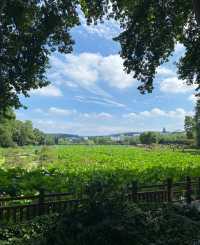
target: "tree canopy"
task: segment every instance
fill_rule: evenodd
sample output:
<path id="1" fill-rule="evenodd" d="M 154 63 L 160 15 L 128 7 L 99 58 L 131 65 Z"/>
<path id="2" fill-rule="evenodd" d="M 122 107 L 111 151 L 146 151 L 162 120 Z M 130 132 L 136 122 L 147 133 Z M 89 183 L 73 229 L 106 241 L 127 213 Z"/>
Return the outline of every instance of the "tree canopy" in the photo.
<path id="1" fill-rule="evenodd" d="M 186 135 L 188 139 L 194 139 L 196 135 L 196 122 L 194 117 L 192 116 L 186 116 L 185 119 L 184 127 L 185 129 Z"/>
<path id="2" fill-rule="evenodd" d="M 75 1 L 54 1 L 50 0 L 46 1 L 38 0 L 28 0 L 24 1 L 18 0 L 2 0 L 0 8 L 0 104 L 1 108 L 5 108 L 8 106 L 13 106 L 18 109 L 21 105 L 19 98 L 20 93 L 27 96 L 30 89 L 36 89 L 47 85 L 48 82 L 45 76 L 45 72 L 48 65 L 48 55 L 57 49 L 59 52 L 68 53 L 72 51 L 72 46 L 73 42 L 70 35 L 69 30 L 74 26 L 79 24 Z"/>
<path id="3" fill-rule="evenodd" d="M 196 131 L 196 143 L 199 148 L 200 146 L 200 101 L 198 98 L 195 110 L 195 115 L 194 120 L 195 118 L 195 123 L 196 129 L 195 127 Z"/>
<path id="4" fill-rule="evenodd" d="M 146 144 L 149 145 L 157 142 L 157 135 L 153 132 L 145 132 L 140 135 L 140 140 L 142 144 Z"/>
<path id="5" fill-rule="evenodd" d="M 39 130 L 40 129 L 33 128 L 33 125 L 31 121 L 24 121 L 16 120 L 15 115 L 12 109 L 8 107 L 6 111 L 3 116 L 0 112 L 0 147 L 24 146 L 27 145 L 51 145 L 55 144 L 55 140 L 53 136 L 48 135 Z"/>
<path id="6" fill-rule="evenodd" d="M 18 108 L 22 105 L 19 98 L 21 94 L 28 96 L 28 92 L 32 89 L 36 89 L 47 85 L 48 83 L 45 73 L 48 66 L 48 61 L 50 53 L 56 50 L 62 53 L 68 53 L 72 52 L 73 41 L 70 34 L 70 30 L 75 26 L 80 24 L 79 15 L 81 9 L 87 19 L 88 24 L 96 23 L 106 17 L 113 18 L 119 22 L 123 30 L 115 40 L 121 43 L 121 56 L 124 60 L 124 64 L 125 70 L 129 73 L 133 72 L 133 76 L 141 82 L 139 89 L 141 93 L 152 92 L 153 88 L 153 82 L 156 72 L 157 67 L 167 61 L 173 52 L 177 42 L 182 43 L 186 49 L 186 53 L 177 64 L 179 77 L 187 81 L 188 84 L 197 83 L 200 89 L 200 52 L 199 48 L 200 42 L 200 2 L 196 0 L 104 0 L 28 0 L 24 1 L 18 0 L 2 0 L 0 8 L 0 110 L 10 106 Z"/>

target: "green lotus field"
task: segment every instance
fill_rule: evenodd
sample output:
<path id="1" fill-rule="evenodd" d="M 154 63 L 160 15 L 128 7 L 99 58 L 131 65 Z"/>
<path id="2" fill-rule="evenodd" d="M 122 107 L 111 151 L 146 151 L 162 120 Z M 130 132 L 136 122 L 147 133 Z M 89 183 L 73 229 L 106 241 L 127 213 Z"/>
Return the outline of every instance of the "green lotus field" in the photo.
<path id="1" fill-rule="evenodd" d="M 0 191 L 12 195 L 30 194 L 37 193 L 40 188 L 44 188 L 48 192 L 72 191 L 77 192 L 81 191 L 88 183 L 95 181 L 100 181 L 115 188 L 119 188 L 135 180 L 147 184 L 164 182 L 167 177 L 172 177 L 174 181 L 181 180 L 187 175 L 194 176 L 200 176 L 200 153 L 197 151 L 184 151 L 176 149 L 162 148 L 145 148 L 121 146 L 80 146 L 73 146 L 39 147 L 8 148 L 0 150 Z"/>

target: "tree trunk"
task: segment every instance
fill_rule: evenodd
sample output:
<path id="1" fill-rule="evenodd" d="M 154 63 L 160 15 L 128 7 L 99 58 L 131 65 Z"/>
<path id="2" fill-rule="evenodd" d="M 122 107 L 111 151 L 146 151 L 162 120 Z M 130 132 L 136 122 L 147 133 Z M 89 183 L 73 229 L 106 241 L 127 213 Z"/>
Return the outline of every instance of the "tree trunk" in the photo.
<path id="1" fill-rule="evenodd" d="M 198 25 L 200 25 L 200 0 L 191 0 L 193 1 L 193 5 L 194 11 Z"/>

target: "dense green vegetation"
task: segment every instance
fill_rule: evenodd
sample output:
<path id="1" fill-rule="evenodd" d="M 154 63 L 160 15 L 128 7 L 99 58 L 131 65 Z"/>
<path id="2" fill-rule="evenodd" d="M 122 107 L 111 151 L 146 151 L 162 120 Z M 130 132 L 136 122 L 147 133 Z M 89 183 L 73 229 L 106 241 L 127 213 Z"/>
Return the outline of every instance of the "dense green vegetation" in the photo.
<path id="1" fill-rule="evenodd" d="M 51 215 L 47 216 L 37 217 L 33 220 L 31 222 L 27 222 L 23 224 L 9 225 L 4 225 L 0 226 L 0 244 L 3 245 L 37 245 L 44 234 L 45 233 L 54 225 L 57 220 L 57 215 L 55 214 L 56 215 Z"/>
<path id="2" fill-rule="evenodd" d="M 93 137 L 89 137 L 88 141 L 85 140 L 84 143 L 82 140 L 82 143 L 89 144 L 93 144 L 112 145 L 116 144 L 129 145 L 135 145 L 142 144 L 149 145 L 153 144 L 174 145 L 172 144 L 177 145 L 184 146 L 190 145 L 190 146 L 194 145 L 194 140 L 189 140 L 184 132 L 164 133 L 165 134 L 158 132 L 154 132 L 148 131 L 150 132 L 145 132 L 143 133 L 139 136 L 128 136 L 124 135 L 121 139 L 114 140 L 110 139 L 112 138 L 107 136 Z"/>
<path id="3" fill-rule="evenodd" d="M 200 99 L 198 99 L 197 102 L 195 109 L 195 116 L 194 118 L 195 124 L 196 140 L 196 144 L 200 149 Z"/>
<path id="4" fill-rule="evenodd" d="M 111 201 L 102 201 L 98 203 L 92 202 L 71 210 L 67 210 L 63 216 L 45 236 L 45 238 L 41 245 L 46 245 L 50 244 L 55 245 L 128 245 L 179 245 L 184 245 L 195 244 L 200 238 L 200 214 L 195 210 L 185 207 L 184 208 L 167 206 L 162 208 L 152 209 L 149 207 L 145 210 L 130 203 L 123 202 L 118 197 Z"/>
<path id="5" fill-rule="evenodd" d="M 198 244 L 200 237 L 200 213 L 196 210 L 192 208 L 184 206 L 182 207 L 174 205 L 166 205 L 154 207 L 149 206 L 147 207 L 133 204 L 124 200 L 114 192 L 114 199 L 109 199 L 91 200 L 80 205 L 75 206 L 68 209 L 60 216 L 56 216 L 37 218 L 30 222 L 24 224 L 0 228 L 0 244 L 3 245 L 90 245 L 153 245 L 189 245 Z"/>
<path id="6" fill-rule="evenodd" d="M 57 146 L 53 147 L 33 147 L 15 148 L 1 149 L 0 191 L 9 193 L 11 195 L 16 195 L 32 193 L 36 193 L 41 187 L 45 188 L 47 192 L 71 190 L 69 191 L 79 192 L 84 189 L 87 184 L 96 180 L 101 181 L 115 189 L 120 188 L 136 179 L 143 183 L 154 183 L 164 181 L 167 177 L 171 177 L 175 180 L 183 179 L 186 175 L 196 176 L 200 176 L 200 156 L 198 151 L 184 152 L 181 150 L 165 148 L 144 148 L 120 146 Z"/>
<path id="7" fill-rule="evenodd" d="M 189 139 L 195 145 L 199 148 L 200 146 L 200 101 L 198 97 L 195 109 L 195 115 L 193 116 L 186 116 L 185 119 L 185 130 L 188 141 Z"/>
<path id="8" fill-rule="evenodd" d="M 6 112 L 6 115 L 2 115 L 1 111 L 0 114 L 0 147 L 22 146 L 27 145 L 43 145 L 45 144 L 50 145 L 55 143 L 54 138 L 50 136 L 45 134 L 39 130 L 35 128 L 34 129 L 31 121 L 26 121 L 24 122 L 16 119 L 15 115 L 12 109 L 8 108 Z"/>
<path id="9" fill-rule="evenodd" d="M 85 193 L 89 195 L 90 201 L 67 209 L 61 217 L 56 215 L 37 218 L 25 224 L 7 225 L 0 224 L 0 245 L 45 245 L 49 244 L 56 245 L 91 245 L 110 245 L 127 244 L 149 245 L 150 240 L 154 245 L 173 245 L 192 244 L 200 238 L 200 216 L 198 212 L 187 207 L 165 206 L 151 208 L 151 206 L 140 207 L 124 200 L 123 191 L 126 185 L 137 179 L 142 183 L 153 183 L 165 181 L 167 177 L 172 177 L 174 181 L 182 179 L 187 175 L 200 176 L 200 153 L 196 150 L 186 151 L 157 146 L 144 148 L 121 146 L 94 146 L 32 146 L 9 148 L 0 148 L 0 193 L 9 195 L 36 194 L 43 188 L 48 192 L 72 191 L 78 195 Z M 100 182 L 103 187 L 103 193 L 97 191 Z"/>

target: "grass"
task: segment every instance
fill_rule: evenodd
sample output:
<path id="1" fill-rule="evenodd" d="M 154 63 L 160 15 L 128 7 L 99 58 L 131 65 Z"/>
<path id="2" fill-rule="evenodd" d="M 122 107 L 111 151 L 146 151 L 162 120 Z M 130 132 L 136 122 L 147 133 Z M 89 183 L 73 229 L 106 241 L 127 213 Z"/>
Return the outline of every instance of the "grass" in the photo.
<path id="1" fill-rule="evenodd" d="M 48 191 L 79 191 L 89 183 L 95 181 L 101 181 L 106 184 L 112 185 L 114 188 L 121 187 L 136 179 L 143 183 L 157 183 L 165 181 L 166 178 L 171 177 L 176 181 L 183 179 L 186 175 L 195 176 L 200 176 L 200 156 L 197 151 L 193 151 L 183 152 L 179 150 L 172 150 L 168 148 L 160 148 L 150 149 L 122 146 L 57 146 L 53 147 L 33 147 L 13 148 L 1 150 L 1 159 L 0 157 L 1 171 L 0 190 L 12 190 L 13 193 L 23 194 L 36 192 L 40 187 L 44 187 Z"/>

